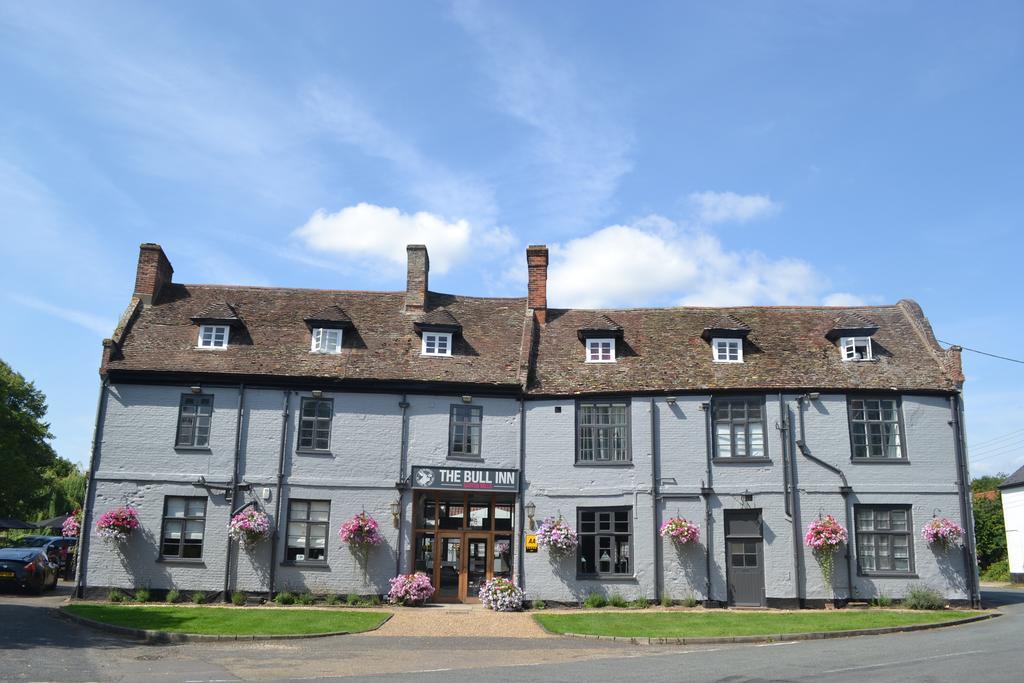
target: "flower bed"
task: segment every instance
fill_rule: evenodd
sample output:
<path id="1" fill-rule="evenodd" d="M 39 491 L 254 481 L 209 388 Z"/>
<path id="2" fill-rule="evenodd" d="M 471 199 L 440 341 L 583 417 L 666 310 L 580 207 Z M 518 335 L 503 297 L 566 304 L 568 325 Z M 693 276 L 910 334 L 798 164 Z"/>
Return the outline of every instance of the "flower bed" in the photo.
<path id="1" fill-rule="evenodd" d="M 433 594 L 435 590 L 428 576 L 421 571 L 411 574 L 400 575 L 390 580 L 390 590 L 387 597 L 389 603 L 406 606 L 419 606 L 426 602 Z"/>
<path id="2" fill-rule="evenodd" d="M 536 533 L 538 545 L 546 549 L 554 555 L 567 555 L 575 551 L 578 544 L 578 534 L 560 517 L 556 518 L 548 517 L 542 521 Z"/>
<path id="3" fill-rule="evenodd" d="M 497 611 L 521 611 L 524 594 L 522 590 L 507 578 L 496 577 L 484 584 L 479 591 L 479 596 L 483 605 L 488 608 Z"/>
<path id="4" fill-rule="evenodd" d="M 678 517 L 673 517 L 664 522 L 660 530 L 661 536 L 669 538 L 675 543 L 681 546 L 698 543 L 700 536 L 700 527 L 696 524 L 684 518 Z"/>
<path id="5" fill-rule="evenodd" d="M 963 528 L 957 523 L 947 518 L 933 518 L 922 528 L 922 538 L 931 545 L 938 546 L 944 549 L 947 549 L 960 543 L 964 532 Z"/>
<path id="6" fill-rule="evenodd" d="M 136 508 L 129 506 L 121 506 L 105 512 L 98 517 L 96 524 L 97 534 L 107 542 L 125 542 L 132 532 L 140 526 Z"/>
<path id="7" fill-rule="evenodd" d="M 228 527 L 229 536 L 246 547 L 250 547 L 269 537 L 271 533 L 271 527 L 269 517 L 265 512 L 254 507 L 249 507 L 234 515 L 229 522 Z"/>

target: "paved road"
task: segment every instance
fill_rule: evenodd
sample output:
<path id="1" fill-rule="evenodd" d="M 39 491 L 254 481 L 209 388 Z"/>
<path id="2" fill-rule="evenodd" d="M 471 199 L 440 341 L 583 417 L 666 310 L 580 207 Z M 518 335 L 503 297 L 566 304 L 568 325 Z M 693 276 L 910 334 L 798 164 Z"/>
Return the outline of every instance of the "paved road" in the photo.
<path id="1" fill-rule="evenodd" d="M 638 646 L 610 642 L 561 639 L 431 638 L 378 638 L 359 636 L 260 643 L 203 643 L 163 646 L 141 645 L 74 625 L 55 616 L 50 608 L 63 597 L 0 596 L 0 681 L 37 681 L 161 683 L 188 681 L 392 681 L 396 680 L 441 681 L 470 677 L 475 681 L 714 681 L 718 682 L 827 680 L 832 681 L 1024 681 L 1024 664 L 1020 635 L 1024 626 L 1024 591 L 991 591 L 984 594 L 988 603 L 1002 606 L 1005 616 L 965 627 L 916 633 L 825 641 L 718 647 Z"/>

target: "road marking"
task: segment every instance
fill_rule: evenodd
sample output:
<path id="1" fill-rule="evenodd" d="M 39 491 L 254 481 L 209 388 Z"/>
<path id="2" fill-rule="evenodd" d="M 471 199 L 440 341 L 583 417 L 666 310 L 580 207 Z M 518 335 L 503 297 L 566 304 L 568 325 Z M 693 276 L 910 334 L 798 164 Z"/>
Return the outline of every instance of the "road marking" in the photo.
<path id="1" fill-rule="evenodd" d="M 950 653 L 928 657 L 913 659 L 907 659 L 878 664 L 850 667 L 818 672 L 818 675 L 832 674 L 871 669 L 883 668 L 896 665 L 904 665 L 913 663 L 976 654 L 985 654 L 990 651 L 978 650 L 976 651 L 969 651 Z"/>
<path id="2" fill-rule="evenodd" d="M 781 646 L 794 645 L 801 641 L 787 641 L 785 642 L 781 642 L 765 643 L 757 645 L 756 647 L 770 647 Z"/>

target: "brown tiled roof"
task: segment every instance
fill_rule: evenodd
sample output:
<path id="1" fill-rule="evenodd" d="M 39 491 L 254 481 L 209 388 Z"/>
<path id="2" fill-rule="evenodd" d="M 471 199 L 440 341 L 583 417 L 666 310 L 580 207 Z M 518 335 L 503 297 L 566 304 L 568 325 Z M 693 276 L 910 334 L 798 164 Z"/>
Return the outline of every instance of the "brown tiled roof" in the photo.
<path id="1" fill-rule="evenodd" d="M 415 318 L 403 312 L 405 292 L 365 292 L 167 284 L 156 303 L 137 312 L 105 365 L 111 374 L 129 371 L 191 374 L 204 373 L 244 376 L 322 378 L 335 380 L 466 383 L 515 386 L 518 382 L 521 343 L 526 315 L 526 298 L 478 298 L 429 293 L 428 308 L 445 308 L 462 324 L 462 334 L 454 338 L 452 358 L 421 357 L 421 339 L 412 326 Z M 191 319 L 228 300 L 246 325 L 231 337 L 229 348 L 222 350 L 196 349 L 198 327 Z M 304 320 L 331 306 L 338 306 L 351 319 L 353 326 L 345 335 L 341 355 L 309 353 L 309 330 Z"/>
<path id="2" fill-rule="evenodd" d="M 727 336 L 739 337 L 747 335 L 750 331 L 750 327 L 730 313 L 719 313 L 717 312 L 709 317 L 709 321 L 702 331 L 701 336 L 704 340 L 709 341 L 717 334 L 724 333 L 735 333 Z"/>
<path id="3" fill-rule="evenodd" d="M 314 324 L 318 323 L 327 324 L 336 324 L 340 327 L 346 327 L 350 326 L 352 322 L 350 317 L 338 306 L 333 304 L 324 308 L 318 312 L 305 318 L 305 322 L 309 324 Z"/>
<path id="4" fill-rule="evenodd" d="M 241 322 L 236 310 L 228 303 L 224 301 L 215 301 L 198 313 L 192 316 L 190 319 L 196 322 L 208 321 L 231 322 Z"/>
<path id="5" fill-rule="evenodd" d="M 417 329 L 460 329 L 461 325 L 451 312 L 445 308 L 435 308 L 419 318 L 416 322 Z"/>
<path id="6" fill-rule="evenodd" d="M 606 315 L 602 314 L 581 325 L 577 332 L 577 337 L 581 340 L 585 338 L 601 335 L 606 335 L 610 337 L 620 337 L 623 329 L 624 328 Z"/>
<path id="7" fill-rule="evenodd" d="M 626 309 L 597 311 L 547 309 L 547 323 L 539 332 L 527 388 L 530 394 L 545 395 L 594 393 L 728 389 L 770 390 L 787 388 L 950 391 L 957 389 L 956 365 L 936 341 L 917 303 L 905 300 L 896 305 L 847 309 L 828 307 L 774 307 Z M 843 312 L 857 313 L 877 322 L 880 330 L 873 336 L 876 360 L 871 362 L 843 362 L 834 343 L 825 336 Z M 586 364 L 584 350 L 575 333 L 581 326 L 602 313 L 621 323 L 625 333 L 614 364 Z M 710 346 L 701 336 L 707 324 L 723 315 L 733 316 L 751 329 L 744 343 L 744 363 L 713 363 Z"/>

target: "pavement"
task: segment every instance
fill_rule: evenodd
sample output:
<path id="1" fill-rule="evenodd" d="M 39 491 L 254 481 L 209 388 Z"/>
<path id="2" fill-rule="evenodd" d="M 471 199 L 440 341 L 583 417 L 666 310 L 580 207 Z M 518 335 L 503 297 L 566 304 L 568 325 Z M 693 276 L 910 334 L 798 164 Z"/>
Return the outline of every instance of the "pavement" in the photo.
<path id="1" fill-rule="evenodd" d="M 65 600 L 71 589 L 63 585 L 57 594 L 44 596 L 0 595 L 0 681 L 121 681 L 128 683 L 259 681 L 445 681 L 470 676 L 475 681 L 716 681 L 807 681 L 827 678 L 831 681 L 1022 681 L 1020 634 L 1024 628 L 1024 590 L 992 588 L 984 591 L 987 606 L 1000 607 L 1003 617 L 960 627 L 912 633 L 822 641 L 720 646 L 634 646 L 627 643 L 556 638 L 498 637 L 486 635 L 342 636 L 308 640 L 167 645 L 144 645 L 67 622 L 56 615 L 53 609 Z M 448 610 L 452 621 L 471 611 Z"/>

